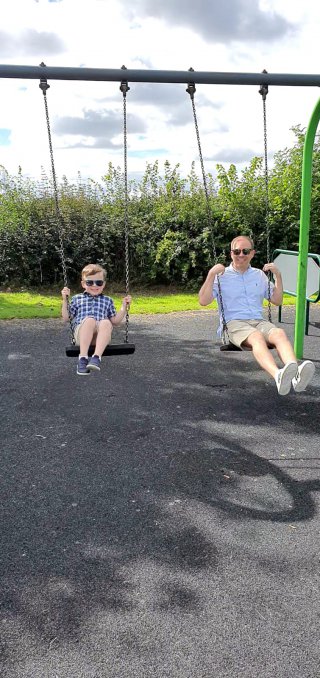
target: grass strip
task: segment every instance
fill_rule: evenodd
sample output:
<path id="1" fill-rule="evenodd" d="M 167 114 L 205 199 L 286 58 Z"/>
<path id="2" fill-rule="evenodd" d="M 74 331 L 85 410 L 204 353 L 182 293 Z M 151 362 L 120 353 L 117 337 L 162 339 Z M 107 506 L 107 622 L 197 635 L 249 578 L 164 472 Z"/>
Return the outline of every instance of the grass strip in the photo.
<path id="1" fill-rule="evenodd" d="M 61 316 L 61 295 L 45 295 L 32 292 L 0 292 L 0 320 L 21 319 L 52 318 L 57 318 Z M 145 292 L 141 293 L 132 293 L 133 300 L 131 308 L 131 314 L 161 314 L 173 312 L 178 312 L 198 310 L 203 310 L 204 307 L 200 306 L 197 293 L 178 293 L 158 294 L 150 291 L 150 294 Z M 295 305 L 295 298 L 288 295 L 284 295 L 283 305 Z M 121 306 L 122 297 L 118 294 L 112 295 L 117 309 Z M 206 309 L 218 307 L 215 301 Z"/>

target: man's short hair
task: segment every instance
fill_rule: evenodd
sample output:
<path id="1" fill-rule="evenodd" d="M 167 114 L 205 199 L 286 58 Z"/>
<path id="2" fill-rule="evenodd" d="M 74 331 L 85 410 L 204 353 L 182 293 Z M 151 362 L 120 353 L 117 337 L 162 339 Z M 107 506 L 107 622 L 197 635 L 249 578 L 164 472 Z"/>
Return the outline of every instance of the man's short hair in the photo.
<path id="1" fill-rule="evenodd" d="M 86 278 L 87 276 L 91 276 L 96 274 L 98 273 L 102 273 L 104 281 L 105 279 L 106 281 L 106 271 L 104 268 L 97 264 L 87 264 L 82 270 L 81 274 L 81 278 L 82 280 Z"/>
<path id="2" fill-rule="evenodd" d="M 250 242 L 251 248 L 252 249 L 254 249 L 254 242 L 252 238 L 250 236 L 241 234 L 234 238 L 231 243 L 231 250 L 234 249 L 234 246 L 237 240 L 241 239 L 239 238 L 244 238 L 248 240 Z"/>

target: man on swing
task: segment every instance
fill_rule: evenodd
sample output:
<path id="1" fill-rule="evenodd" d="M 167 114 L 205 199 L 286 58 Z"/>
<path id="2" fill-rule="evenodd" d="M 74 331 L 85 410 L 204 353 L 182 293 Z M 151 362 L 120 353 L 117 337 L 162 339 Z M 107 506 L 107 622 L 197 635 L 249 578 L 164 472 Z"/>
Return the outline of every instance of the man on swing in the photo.
<path id="1" fill-rule="evenodd" d="M 279 395 L 286 395 L 291 391 L 291 385 L 296 392 L 304 391 L 314 375 L 315 365 L 309 360 L 305 360 L 299 366 L 292 346 L 284 330 L 263 319 L 263 300 L 268 298 L 268 288 L 270 284 L 270 299 L 271 303 L 278 306 L 282 304 L 283 292 L 281 273 L 273 263 L 266 263 L 262 270 L 251 267 L 251 261 L 255 254 L 253 239 L 247 236 L 241 235 L 232 240 L 231 246 L 231 255 L 232 263 L 226 268 L 220 263 L 213 266 L 209 271 L 206 279 L 199 292 L 199 303 L 203 306 L 207 306 L 216 298 L 218 302 L 220 314 L 220 334 L 223 327 L 221 303 L 222 299 L 225 321 L 230 342 L 240 348 L 249 348 L 260 366 L 275 379 Z M 269 348 L 275 348 L 284 366 L 279 369 Z M 266 272 L 272 272 L 276 283 L 269 283 Z M 221 295 L 220 294 L 216 276 L 219 276 Z"/>

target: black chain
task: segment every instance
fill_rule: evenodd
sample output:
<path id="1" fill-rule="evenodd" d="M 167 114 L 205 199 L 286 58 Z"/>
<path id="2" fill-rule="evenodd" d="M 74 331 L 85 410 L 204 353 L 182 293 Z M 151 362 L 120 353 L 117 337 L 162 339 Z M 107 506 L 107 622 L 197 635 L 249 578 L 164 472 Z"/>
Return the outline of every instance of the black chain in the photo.
<path id="1" fill-rule="evenodd" d="M 268 160 L 268 151 L 267 128 L 266 99 L 268 92 L 268 85 L 266 84 L 260 86 L 259 93 L 262 95 L 263 111 L 264 146 L 264 168 L 265 190 L 265 210 L 266 232 L 266 252 L 267 262 L 270 262 L 270 216 L 269 193 L 269 183 Z M 272 321 L 271 302 L 271 273 L 269 270 L 268 275 L 268 319 L 270 323 Z M 268 73 L 264 68 L 263 73 Z"/>
<path id="2" fill-rule="evenodd" d="M 45 114 L 46 120 L 48 137 L 51 166 L 51 171 L 54 193 L 54 201 L 58 234 L 59 240 L 59 250 L 61 261 L 63 274 L 64 286 L 68 287 L 67 269 L 64 250 L 64 223 L 59 204 L 58 191 L 55 168 L 53 150 L 51 131 L 47 98 L 47 91 L 50 87 L 46 78 L 41 77 L 39 86 L 42 91 L 44 99 Z M 71 338 L 73 345 L 75 342 L 69 299 L 67 296 L 67 305 Z M 39 66 L 45 67 L 43 61 Z"/>
<path id="3" fill-rule="evenodd" d="M 129 202 L 128 195 L 128 179 L 127 156 L 127 123 L 126 100 L 126 94 L 130 89 L 127 81 L 123 80 L 120 85 L 120 90 L 123 95 L 123 126 L 124 148 L 124 224 L 125 246 L 125 285 L 126 295 L 129 294 L 129 227 L 128 202 Z M 125 343 L 128 343 L 129 333 L 129 303 L 126 306 L 125 333 Z M 126 66 L 121 66 L 122 69 L 126 70 Z"/>
<path id="4" fill-rule="evenodd" d="M 203 157 L 200 139 L 200 136 L 197 118 L 194 96 L 196 89 L 194 82 L 189 82 L 186 91 L 190 96 L 192 107 L 195 127 L 198 147 L 199 156 L 206 202 L 207 224 L 211 234 L 212 248 L 213 252 L 214 264 L 218 263 L 217 253 L 213 233 L 213 220 L 211 208 L 207 183 L 207 178 L 205 172 Z M 220 276 L 218 274 L 217 279 L 219 302 L 222 320 L 222 339 L 224 344 L 229 343 L 229 337 L 225 315 L 222 293 L 220 280 Z M 194 68 L 190 68 L 189 71 L 193 72 Z"/>

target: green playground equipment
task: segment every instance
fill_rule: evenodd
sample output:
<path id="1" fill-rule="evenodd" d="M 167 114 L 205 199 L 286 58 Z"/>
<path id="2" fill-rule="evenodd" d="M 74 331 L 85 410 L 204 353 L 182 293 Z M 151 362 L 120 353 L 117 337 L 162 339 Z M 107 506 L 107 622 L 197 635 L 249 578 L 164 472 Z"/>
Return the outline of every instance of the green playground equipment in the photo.
<path id="1" fill-rule="evenodd" d="M 301 359 L 303 355 L 306 312 L 306 296 L 308 253 L 310 221 L 311 194 L 312 182 L 312 169 L 313 149 L 315 137 L 320 117 L 320 98 L 314 109 L 307 129 L 304 146 L 302 173 L 301 208 L 300 219 L 299 249 L 298 266 L 297 295 L 294 347 L 297 358 Z"/>

